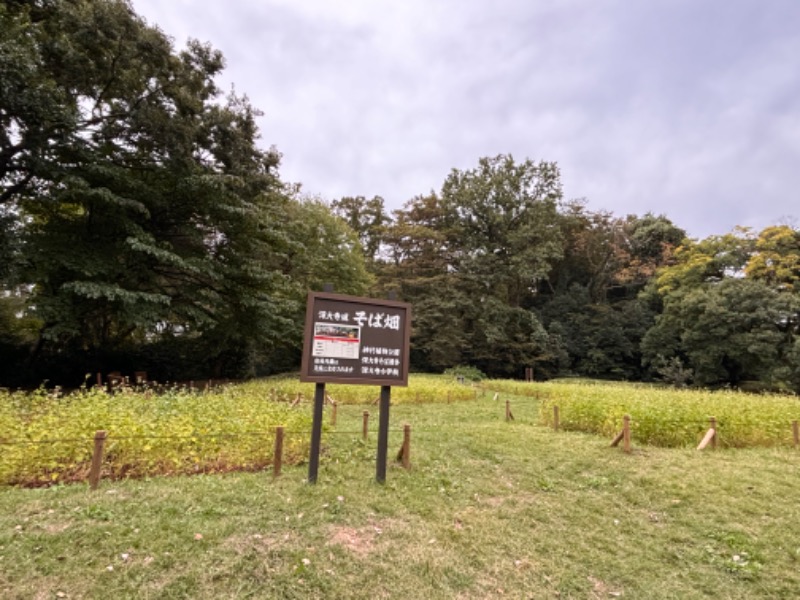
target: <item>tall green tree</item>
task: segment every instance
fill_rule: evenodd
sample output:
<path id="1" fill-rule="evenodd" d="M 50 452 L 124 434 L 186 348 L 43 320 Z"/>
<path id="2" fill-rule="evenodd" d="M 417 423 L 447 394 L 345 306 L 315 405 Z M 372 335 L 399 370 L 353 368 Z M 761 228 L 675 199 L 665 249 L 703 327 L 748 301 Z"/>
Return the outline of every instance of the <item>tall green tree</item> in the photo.
<path id="1" fill-rule="evenodd" d="M 510 156 L 481 158 L 474 169 L 452 171 L 445 180 L 440 193 L 417 197 L 396 213 L 393 223 L 386 231 L 386 257 L 380 277 L 382 285 L 399 287 L 402 297 L 415 303 L 415 325 L 411 352 L 418 367 L 436 369 L 469 363 L 489 373 L 509 375 L 523 372 L 524 367 L 533 365 L 546 350 L 547 336 L 535 313 L 529 309 L 541 279 L 545 278 L 561 252 L 561 233 L 557 226 L 557 206 L 561 196 L 560 176 L 556 164 L 528 160 L 518 163 Z"/>
<path id="2" fill-rule="evenodd" d="M 192 357 L 203 356 L 204 367 L 217 374 L 243 375 L 252 372 L 253 357 L 282 343 L 296 331 L 295 316 L 302 303 L 297 290 L 314 279 L 287 272 L 286 258 L 304 244 L 295 238 L 308 234 L 295 220 L 322 216 L 292 199 L 278 175 L 279 153 L 258 148 L 257 112 L 243 95 L 222 96 L 214 81 L 225 65 L 221 53 L 194 40 L 178 53 L 165 35 L 136 16 L 128 2 L 117 0 L 30 1 L 5 2 L 0 8 L 0 83 L 0 198 L 4 216 L 17 224 L 13 235 L 25 252 L 18 279 L 32 290 L 27 310 L 40 321 L 39 341 L 32 362 L 50 355 L 65 363 L 70 357 L 85 370 L 116 367 L 108 361 L 162 342 L 193 349 Z M 304 256 L 317 252 L 304 246 Z"/>
<path id="3" fill-rule="evenodd" d="M 411 357 L 413 366 L 418 369 L 439 371 L 468 361 L 467 353 L 469 340 L 463 326 L 464 320 L 472 305 L 469 295 L 454 285 L 452 236 L 449 231 L 448 218 L 438 194 L 432 193 L 424 196 L 418 196 L 407 202 L 402 209 L 393 212 L 394 219 L 385 232 L 386 256 L 379 266 L 377 294 L 396 291 L 402 299 L 412 302 L 414 309 L 414 322 Z"/>
<path id="4" fill-rule="evenodd" d="M 471 286 L 475 292 L 489 293 L 512 306 L 524 306 L 540 280 L 546 278 L 554 261 L 562 256 L 562 239 L 557 224 L 558 217 L 557 208 L 562 196 L 560 174 L 556 164 L 545 162 L 535 163 L 529 159 L 518 164 L 510 154 L 481 159 L 476 168 L 461 171 L 454 168 L 442 186 L 441 201 L 445 212 L 455 258 L 454 268 L 464 282 Z"/>
<path id="5" fill-rule="evenodd" d="M 655 326 L 648 331 L 642 342 L 645 359 L 656 366 L 661 358 L 677 357 L 693 370 L 696 383 L 703 385 L 739 384 L 745 381 L 759 381 L 777 387 L 791 385 L 798 366 L 792 363 L 792 355 L 798 335 L 798 317 L 800 313 L 800 298 L 794 295 L 783 294 L 758 281 L 736 278 L 728 278 L 718 283 L 695 287 L 667 300 L 664 311 L 658 318 Z"/>
<path id="6" fill-rule="evenodd" d="M 383 197 L 378 196 L 368 199 L 362 196 L 346 197 L 331 202 L 331 207 L 334 213 L 345 221 L 350 228 L 357 234 L 365 256 L 371 263 L 379 259 L 379 253 L 390 219 L 385 210 Z"/>
<path id="7" fill-rule="evenodd" d="M 773 387 L 788 387 L 798 391 L 796 354 L 797 340 L 800 335 L 800 298 L 793 286 L 793 265 L 797 263 L 799 253 L 791 230 L 769 227 L 756 236 L 743 228 L 723 236 L 713 236 L 698 242 L 688 241 L 674 252 L 675 263 L 659 270 L 645 296 L 658 297 L 664 309 L 642 341 L 645 363 L 655 366 L 667 359 L 677 359 L 694 372 L 695 382 L 702 385 L 739 384 L 744 381 L 754 380 Z"/>

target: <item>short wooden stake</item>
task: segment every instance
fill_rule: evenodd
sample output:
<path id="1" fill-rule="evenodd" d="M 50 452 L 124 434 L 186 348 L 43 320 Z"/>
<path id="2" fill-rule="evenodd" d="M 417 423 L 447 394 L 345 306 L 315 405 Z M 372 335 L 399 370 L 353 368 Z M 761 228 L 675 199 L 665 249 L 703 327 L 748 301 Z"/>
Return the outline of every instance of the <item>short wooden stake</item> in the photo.
<path id="1" fill-rule="evenodd" d="M 301 402 L 302 398 L 302 394 L 299 392 L 298 392 L 294 401 L 292 402 L 291 407 L 296 407 Z"/>
<path id="2" fill-rule="evenodd" d="M 96 490 L 99 484 L 101 474 L 101 470 L 103 458 L 104 444 L 107 437 L 107 431 L 101 430 L 95 432 L 94 443 L 94 448 L 89 476 L 90 490 Z"/>
<path id="3" fill-rule="evenodd" d="M 97 372 L 96 375 L 96 384 L 98 387 L 102 387 L 103 384 L 102 379 L 102 374 L 99 372 Z"/>
<path id="4" fill-rule="evenodd" d="M 559 429 L 559 408 L 556 404 L 553 407 L 553 427 L 554 431 L 558 431 Z"/>
<path id="5" fill-rule="evenodd" d="M 506 399 L 506 421 L 510 421 L 515 419 L 514 418 L 510 408 L 510 400 Z"/>
<path id="6" fill-rule="evenodd" d="M 624 429 L 618 433 L 613 439 L 610 445 L 610 447 L 617 447 L 620 441 L 622 441 L 624 434 Z"/>
<path id="7" fill-rule="evenodd" d="M 364 410 L 363 413 L 362 436 L 364 440 L 367 440 L 368 436 L 369 411 Z"/>
<path id="8" fill-rule="evenodd" d="M 792 421 L 793 438 L 794 444 L 794 448 L 798 448 L 800 445 L 800 428 L 797 420 Z"/>
<path id="9" fill-rule="evenodd" d="M 497 401 L 499 398 L 499 393 L 495 393 L 493 399 L 495 401 Z"/>
<path id="10" fill-rule="evenodd" d="M 275 434 L 273 458 L 273 477 L 276 478 L 281 475 L 283 450 L 284 430 L 284 426 L 278 426 L 275 430 Z"/>
<path id="11" fill-rule="evenodd" d="M 336 426 L 337 417 L 337 413 L 338 407 L 337 403 L 333 402 L 332 404 L 331 419 L 331 426 L 334 427 Z"/>
<path id="12" fill-rule="evenodd" d="M 623 452 L 630 453 L 631 449 L 630 426 L 630 416 L 626 414 L 623 418 Z"/>
<path id="13" fill-rule="evenodd" d="M 710 442 L 712 449 L 716 449 L 717 441 L 717 427 L 716 420 L 713 416 L 709 419 L 710 423 L 710 427 L 709 429 L 700 443 L 697 448 L 697 450 L 702 450 L 706 448 Z"/>
<path id="14" fill-rule="evenodd" d="M 403 432 L 404 434 L 403 442 L 397 456 L 397 461 L 402 462 L 402 466 L 407 470 L 410 469 L 410 439 L 411 429 L 409 424 L 405 424 Z"/>

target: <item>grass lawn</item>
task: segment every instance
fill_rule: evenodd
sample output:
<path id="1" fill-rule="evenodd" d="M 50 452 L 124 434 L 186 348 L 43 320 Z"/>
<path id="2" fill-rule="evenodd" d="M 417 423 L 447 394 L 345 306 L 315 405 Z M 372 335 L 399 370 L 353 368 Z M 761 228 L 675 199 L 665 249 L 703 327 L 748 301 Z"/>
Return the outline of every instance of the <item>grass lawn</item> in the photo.
<path id="1" fill-rule="evenodd" d="M 703 451 L 638 447 L 629 455 L 608 447 L 609 439 L 580 433 L 556 433 L 537 424 L 537 405 L 534 399 L 513 399 L 514 422 L 504 422 L 504 395 L 496 402 L 490 396 L 451 404 L 394 405 L 389 457 L 396 455 L 404 422 L 412 424 L 411 470 L 407 472 L 392 462 L 385 486 L 374 483 L 377 407 L 340 405 L 336 430 L 325 434 L 318 485 L 306 484 L 307 466 L 287 467 L 276 482 L 265 472 L 102 482 L 96 493 L 79 484 L 37 489 L 0 489 L 0 598 L 19 598 L 579 598 L 794 598 L 800 589 L 800 453 L 789 448 Z M 369 442 L 361 442 L 361 414 L 366 407 L 373 413 Z"/>

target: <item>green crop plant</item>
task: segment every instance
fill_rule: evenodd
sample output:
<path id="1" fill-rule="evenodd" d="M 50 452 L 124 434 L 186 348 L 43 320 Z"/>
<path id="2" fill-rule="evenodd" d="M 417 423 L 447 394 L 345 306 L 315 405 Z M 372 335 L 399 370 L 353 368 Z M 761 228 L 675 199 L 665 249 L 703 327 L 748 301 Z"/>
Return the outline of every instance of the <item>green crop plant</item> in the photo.
<path id="1" fill-rule="evenodd" d="M 310 428 L 310 414 L 273 401 L 245 386 L 226 386 L 209 392 L 196 393 L 188 390 L 173 390 L 163 394 L 125 388 L 111 395 L 100 389 L 82 390 L 61 398 L 51 397 L 44 392 L 4 394 L 0 398 L 0 442 L 3 446 L 3 460 L 0 466 L 0 483 L 39 485 L 85 479 L 90 466 L 96 430 L 105 430 L 109 434 L 105 445 L 104 476 L 124 477 L 256 469 L 271 463 L 275 426 L 284 426 L 287 432 L 284 448 L 284 462 L 298 461 L 307 451 L 307 432 Z"/>
<path id="2" fill-rule="evenodd" d="M 792 421 L 800 419 L 800 400 L 794 396 L 758 395 L 735 391 L 716 391 L 680 390 L 644 385 L 577 382 L 536 383 L 536 388 L 542 399 L 539 410 L 541 424 L 552 425 L 554 405 L 559 407 L 560 427 L 565 430 L 581 431 L 612 437 L 621 430 L 623 415 L 630 415 L 632 438 L 640 443 L 668 447 L 675 447 L 697 444 L 709 427 L 711 416 L 716 419 L 719 445 L 727 447 L 784 446 L 792 443 Z"/>

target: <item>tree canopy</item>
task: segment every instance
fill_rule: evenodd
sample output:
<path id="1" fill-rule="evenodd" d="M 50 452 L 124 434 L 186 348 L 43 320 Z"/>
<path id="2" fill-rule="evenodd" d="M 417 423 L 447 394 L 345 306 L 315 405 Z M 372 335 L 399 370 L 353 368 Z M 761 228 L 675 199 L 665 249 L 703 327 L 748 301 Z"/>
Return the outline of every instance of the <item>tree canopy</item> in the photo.
<path id="1" fill-rule="evenodd" d="M 126 1 L 11 2 L 0 7 L 2 67 L 0 101 L 0 196 L 4 219 L 15 222 L 6 232 L 0 251 L 15 255 L 16 270 L 4 272 L 6 287 L 27 297 L 27 311 L 40 322 L 38 341 L 28 360 L 31 366 L 48 357 L 79 362 L 92 369 L 108 368 L 113 355 L 155 348 L 160 343 L 193 347 L 193 360 L 204 355 L 202 367 L 218 375 L 251 373 L 254 359 L 291 339 L 306 287 L 324 277 L 361 292 L 368 282 L 359 247 L 328 213 L 295 198 L 278 176 L 279 153 L 258 148 L 257 110 L 234 92 L 223 98 L 213 80 L 225 66 L 221 53 L 194 40 L 177 53 L 168 38 L 135 15 Z M 335 251 L 338 263 L 349 267 L 320 273 Z"/>

